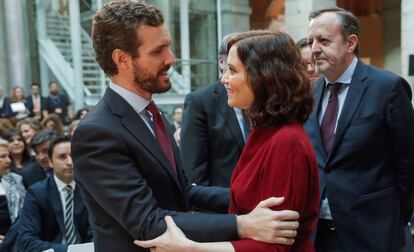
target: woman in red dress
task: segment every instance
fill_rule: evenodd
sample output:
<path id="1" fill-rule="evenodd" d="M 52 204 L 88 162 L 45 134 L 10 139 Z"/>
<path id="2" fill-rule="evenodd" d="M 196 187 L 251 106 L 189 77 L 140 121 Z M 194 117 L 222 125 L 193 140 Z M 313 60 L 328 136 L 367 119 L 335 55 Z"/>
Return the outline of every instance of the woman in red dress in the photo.
<path id="1" fill-rule="evenodd" d="M 292 39 L 287 34 L 264 31 L 253 31 L 239 34 L 229 41 L 228 68 L 222 78 L 222 82 L 227 88 L 229 106 L 240 108 L 246 111 L 253 129 L 233 173 L 230 188 L 231 195 L 229 213 L 238 215 L 249 213 L 261 201 L 270 197 L 285 197 L 283 203 L 272 209 L 276 210 L 291 209 L 299 212 L 300 216 L 298 232 L 293 245 L 269 244 L 248 239 L 227 242 L 201 243 L 188 240 L 169 217 L 166 218 L 168 228 L 165 234 L 153 240 L 137 244 L 150 246 L 152 251 L 206 251 L 235 252 L 287 251 L 308 252 L 314 251 L 310 236 L 315 227 L 318 215 L 319 197 L 318 171 L 314 151 L 302 125 L 311 113 L 313 100 L 310 83 L 305 69 L 301 62 L 301 56 Z"/>

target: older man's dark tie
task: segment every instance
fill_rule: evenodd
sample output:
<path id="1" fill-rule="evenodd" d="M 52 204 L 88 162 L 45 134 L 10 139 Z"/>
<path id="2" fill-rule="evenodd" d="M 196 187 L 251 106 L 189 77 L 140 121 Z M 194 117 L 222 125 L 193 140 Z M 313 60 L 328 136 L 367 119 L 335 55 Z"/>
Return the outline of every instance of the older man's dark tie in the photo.
<path id="1" fill-rule="evenodd" d="M 338 99 L 338 92 L 342 86 L 341 82 L 332 84 L 327 84 L 330 91 L 330 94 L 327 107 L 323 116 L 322 122 L 320 126 L 320 130 L 322 138 L 324 143 L 325 149 L 328 154 L 331 152 L 334 136 L 336 123 L 338 115 L 339 104 Z"/>
<path id="2" fill-rule="evenodd" d="M 159 111 L 157 107 L 153 101 L 151 101 L 147 107 L 147 109 L 151 112 L 153 119 L 153 128 L 155 132 L 156 138 L 167 157 L 171 164 L 174 173 L 176 174 L 176 169 L 175 160 L 172 148 L 166 129 L 164 121 L 161 116 Z"/>

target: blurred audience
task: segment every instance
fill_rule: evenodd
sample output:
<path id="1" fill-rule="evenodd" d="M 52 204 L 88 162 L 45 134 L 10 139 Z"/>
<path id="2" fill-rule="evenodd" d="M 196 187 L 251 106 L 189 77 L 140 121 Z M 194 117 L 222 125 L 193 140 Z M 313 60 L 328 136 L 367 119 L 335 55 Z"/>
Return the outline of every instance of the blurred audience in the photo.
<path id="1" fill-rule="evenodd" d="M 31 145 L 35 153 L 36 158 L 36 162 L 34 162 L 22 168 L 19 173 L 23 178 L 23 182 L 26 188 L 27 188 L 36 182 L 48 177 L 52 174 L 52 170 L 50 169 L 49 164 L 48 149 L 52 141 L 57 138 L 56 132 L 52 129 L 44 129 L 40 131 L 33 137 Z"/>
<path id="2" fill-rule="evenodd" d="M 92 238 L 91 230 L 89 226 L 88 213 L 81 196 L 78 186 L 73 178 L 73 168 L 71 154 L 71 145 L 69 137 L 63 137 L 55 140 L 51 143 L 48 150 L 49 164 L 53 171 L 53 175 L 29 187 L 23 208 L 19 219 L 18 236 L 16 244 L 19 252 L 24 252 L 43 251 L 49 249 L 53 249 L 57 252 L 66 252 L 69 245 L 80 243 L 90 242 Z"/>
<path id="3" fill-rule="evenodd" d="M 72 137 L 80 121 L 81 120 L 73 120 L 70 126 L 69 127 L 68 132 L 68 136 Z"/>
<path id="4" fill-rule="evenodd" d="M 316 71 L 315 67 L 312 62 L 311 57 L 311 52 L 309 44 L 308 46 L 307 38 L 303 38 L 297 42 L 296 45 L 299 48 L 302 59 L 302 61 L 305 66 L 312 84 L 314 80 L 316 80 L 321 75 Z"/>
<path id="5" fill-rule="evenodd" d="M 50 114 L 43 120 L 41 124 L 42 124 L 43 128 L 54 129 L 59 137 L 64 135 L 64 126 L 60 118 L 57 114 L 53 113 L 51 114 Z"/>
<path id="6" fill-rule="evenodd" d="M 19 175 L 10 171 L 11 160 L 9 156 L 9 143 L 5 140 L 0 138 L 0 245 L 1 247 L 1 242 L 11 226 L 16 220 L 18 216 L 23 205 L 24 200 L 26 192 L 22 182 L 22 177 Z"/>
<path id="7" fill-rule="evenodd" d="M 43 96 L 41 96 L 40 84 L 38 83 L 32 83 L 31 86 L 31 93 L 30 95 L 26 97 L 26 103 L 27 107 L 30 112 L 30 116 L 33 117 L 39 121 L 43 120 L 43 112 L 41 111 L 45 110 L 46 100 Z"/>
<path id="8" fill-rule="evenodd" d="M 40 123 L 37 119 L 33 118 L 27 118 L 23 120 L 18 122 L 16 126 L 17 129 L 19 129 L 25 141 L 26 145 L 26 146 L 30 146 L 31 142 L 32 139 L 35 134 L 42 129 L 42 127 Z"/>
<path id="9" fill-rule="evenodd" d="M 66 125 L 70 124 L 71 121 L 73 117 L 72 107 L 70 102 L 65 95 L 61 94 L 59 94 L 59 91 L 57 82 L 53 81 L 49 83 L 49 89 L 50 95 L 46 98 L 45 107 L 45 112 L 44 116 L 46 117 L 48 113 L 49 114 L 54 113 L 58 115 L 63 123 Z"/>
<path id="10" fill-rule="evenodd" d="M 5 97 L 5 93 L 2 87 L 0 87 L 0 117 L 4 117 L 5 116 L 6 108 L 10 102 L 10 98 L 6 96 Z"/>
<path id="11" fill-rule="evenodd" d="M 7 104 L 6 111 L 4 116 L 13 120 L 17 121 L 25 118 L 29 116 L 29 111 L 26 106 L 26 101 L 24 95 L 24 91 L 22 87 L 18 86 L 12 89 L 11 97 L 10 99 L 10 103 Z"/>
<path id="12" fill-rule="evenodd" d="M 10 169 L 11 171 L 16 172 L 33 161 L 33 160 L 30 156 L 28 149 L 23 137 L 18 129 L 14 128 L 10 128 L 10 129 L 5 130 L 3 134 L 3 138 L 8 141 L 9 145 L 9 154 L 11 158 L 12 163 L 11 161 Z"/>
<path id="13" fill-rule="evenodd" d="M 0 118 L 0 136 L 2 136 L 4 131 L 6 130 L 14 127 L 13 123 L 7 118 Z"/>
<path id="14" fill-rule="evenodd" d="M 84 107 L 84 108 L 79 109 L 76 113 L 74 118 L 72 119 L 75 120 L 79 120 L 83 119 L 85 115 L 89 112 L 89 108 Z"/>
<path id="15" fill-rule="evenodd" d="M 183 112 L 183 108 L 180 106 L 175 106 L 173 110 L 172 115 L 171 132 L 174 134 L 177 130 L 181 128 L 182 122 Z"/>

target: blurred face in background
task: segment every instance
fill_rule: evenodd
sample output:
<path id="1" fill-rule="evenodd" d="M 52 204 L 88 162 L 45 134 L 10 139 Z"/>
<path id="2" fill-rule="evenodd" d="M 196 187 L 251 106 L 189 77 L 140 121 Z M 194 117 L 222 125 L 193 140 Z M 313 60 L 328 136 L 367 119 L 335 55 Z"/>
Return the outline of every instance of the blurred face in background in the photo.
<path id="1" fill-rule="evenodd" d="M 11 163 L 11 160 L 9 156 L 9 151 L 7 147 L 5 146 L 0 146 L 0 175 L 4 174 L 9 168 Z"/>
<path id="2" fill-rule="evenodd" d="M 182 123 L 182 119 L 183 109 L 181 108 L 176 108 L 174 111 L 173 115 L 173 119 L 176 123 L 180 124 Z"/>
<path id="3" fill-rule="evenodd" d="M 50 143 L 49 139 L 48 141 L 45 141 L 45 142 L 35 146 L 34 149 L 34 150 L 36 154 L 36 159 L 39 164 L 44 168 L 48 168 L 49 167 L 49 163 L 48 150 Z"/>
<path id="4" fill-rule="evenodd" d="M 36 130 L 32 128 L 30 124 L 23 124 L 20 126 L 20 130 L 23 137 L 27 145 L 29 145 L 30 144 L 33 137 L 36 133 Z"/>
<path id="5" fill-rule="evenodd" d="M 301 55 L 303 64 L 304 64 L 309 75 L 309 78 L 311 81 L 312 82 L 317 79 L 320 75 L 316 70 L 311 60 L 311 52 L 310 47 L 306 46 L 304 48 L 303 46 L 300 50 Z"/>
<path id="6" fill-rule="evenodd" d="M 55 129 L 55 125 L 56 126 L 54 121 L 52 120 L 50 120 L 46 122 L 45 127 L 51 129 Z"/>
<path id="7" fill-rule="evenodd" d="M 40 94 L 40 87 L 36 85 L 32 85 L 31 88 L 31 94 L 36 96 Z"/>
<path id="8" fill-rule="evenodd" d="M 14 135 L 16 136 L 12 136 L 9 142 L 9 149 L 10 155 L 15 155 L 22 154 L 24 150 L 25 146 L 24 141 L 22 137 L 18 135 Z"/>
<path id="9" fill-rule="evenodd" d="M 18 87 L 17 87 L 13 89 L 13 95 L 12 95 L 15 99 L 17 101 L 21 101 L 24 97 L 24 93 L 22 88 Z"/>
<path id="10" fill-rule="evenodd" d="M 52 95 L 58 95 L 58 87 L 57 83 L 51 83 L 49 87 L 49 90 Z"/>

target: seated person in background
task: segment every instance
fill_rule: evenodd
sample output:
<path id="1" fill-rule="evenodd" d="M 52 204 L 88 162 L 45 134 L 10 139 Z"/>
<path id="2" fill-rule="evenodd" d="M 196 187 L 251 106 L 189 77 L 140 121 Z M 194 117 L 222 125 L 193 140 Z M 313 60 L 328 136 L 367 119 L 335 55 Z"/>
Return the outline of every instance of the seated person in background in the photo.
<path id="1" fill-rule="evenodd" d="M 42 180 L 48 177 L 53 174 L 52 168 L 50 170 L 49 164 L 48 149 L 52 141 L 57 138 L 56 132 L 51 129 L 44 129 L 40 131 L 33 137 L 31 145 L 35 153 L 36 162 L 30 164 L 26 166 L 19 170 L 19 174 L 23 177 L 23 183 L 25 186 L 27 188 L 38 181 Z"/>
<path id="2" fill-rule="evenodd" d="M 20 210 L 22 207 L 26 192 L 23 185 L 21 176 L 10 171 L 11 160 L 9 156 L 8 142 L 5 140 L 0 138 L 0 244 L 10 227 L 15 221 L 19 214 Z"/>
<path id="3" fill-rule="evenodd" d="M 12 89 L 10 103 L 6 104 L 9 105 L 5 108 L 5 112 L 4 117 L 6 117 L 17 121 L 28 117 L 30 112 L 27 107 L 26 102 L 26 100 L 24 96 L 24 92 L 23 87 L 17 86 Z"/>
<path id="4" fill-rule="evenodd" d="M 46 99 L 45 103 L 45 107 L 43 110 L 44 117 L 45 117 L 49 114 L 53 113 L 58 115 L 61 120 L 63 124 L 68 125 L 72 119 L 73 118 L 73 114 L 71 104 L 68 98 L 64 95 L 59 93 L 58 83 L 55 81 L 51 81 L 49 84 L 49 90 L 50 94 Z"/>
<path id="5" fill-rule="evenodd" d="M 54 113 L 50 114 L 43 120 L 41 124 L 42 124 L 43 128 L 47 129 L 46 128 L 55 130 L 56 134 L 60 137 L 64 135 L 64 126 L 61 119 L 60 118 L 57 114 L 52 114 Z"/>
<path id="6" fill-rule="evenodd" d="M 52 248 L 57 252 L 65 252 L 71 244 L 90 242 L 92 237 L 89 226 L 88 217 L 88 213 L 82 199 L 78 188 L 73 178 L 73 171 L 71 155 L 71 144 L 69 138 L 63 137 L 57 139 L 51 143 L 48 151 L 48 155 L 50 160 L 49 165 L 53 169 L 54 175 L 31 186 L 28 191 L 19 221 L 18 236 L 17 241 L 18 251 L 23 252 L 43 251 Z"/>
<path id="7" fill-rule="evenodd" d="M 317 223 L 319 204 L 319 188 L 317 163 L 313 148 L 303 126 L 312 109 L 313 97 L 307 74 L 298 50 L 288 34 L 265 31 L 249 31 L 237 35 L 231 38 L 228 44 L 228 67 L 221 80 L 227 89 L 229 106 L 245 110 L 253 128 L 233 173 L 230 188 L 230 201 L 229 214 L 247 214 L 260 202 L 269 197 L 285 197 L 285 202 L 271 209 L 275 210 L 290 209 L 300 212 L 299 227 L 293 245 L 270 244 L 250 239 L 243 239 L 227 242 L 203 243 L 189 240 L 174 223 L 171 217 L 166 217 L 168 228 L 165 234 L 151 241 L 135 241 L 138 245 L 157 251 L 254 252 L 283 251 L 314 252 L 311 235 Z"/>
<path id="8" fill-rule="evenodd" d="M 34 162 L 34 158 L 30 156 L 27 146 L 21 133 L 17 128 L 11 128 L 4 131 L 2 135 L 3 138 L 8 141 L 9 145 L 9 153 L 11 160 L 10 171 L 17 172 L 25 166 L 30 164 L 30 163 Z"/>
<path id="9" fill-rule="evenodd" d="M 27 118 L 22 120 L 17 123 L 16 128 L 19 129 L 25 141 L 26 145 L 27 147 L 28 145 L 29 153 L 32 157 L 33 156 L 35 155 L 33 150 L 31 144 L 32 139 L 35 134 L 42 129 L 42 127 L 37 119 L 33 118 Z"/>

